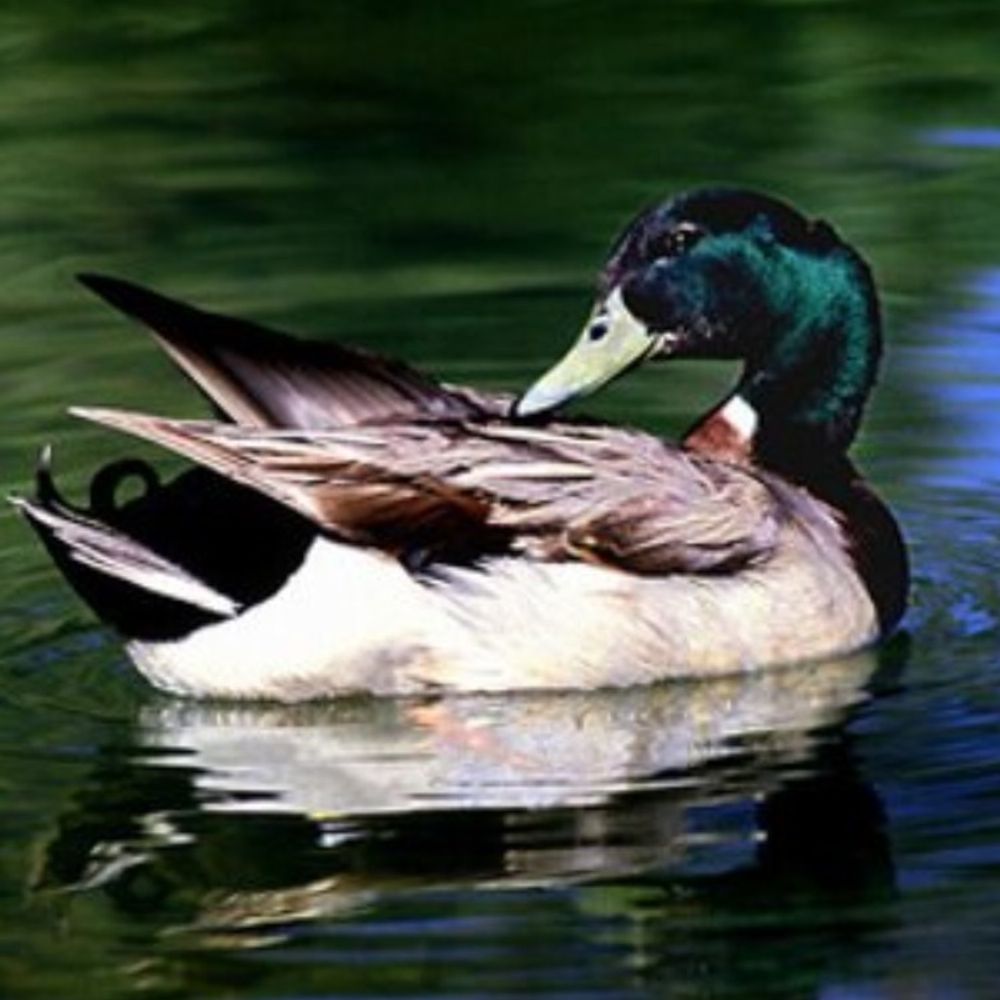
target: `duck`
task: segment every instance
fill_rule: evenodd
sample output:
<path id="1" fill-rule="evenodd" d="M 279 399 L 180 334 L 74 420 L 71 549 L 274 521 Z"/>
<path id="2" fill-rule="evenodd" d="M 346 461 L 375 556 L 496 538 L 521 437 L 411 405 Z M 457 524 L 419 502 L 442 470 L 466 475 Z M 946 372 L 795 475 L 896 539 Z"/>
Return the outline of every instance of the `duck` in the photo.
<path id="1" fill-rule="evenodd" d="M 212 418 L 180 419 L 110 408 L 73 407 L 71 414 L 181 454 L 192 466 L 168 483 L 143 459 L 121 458 L 95 473 L 86 507 L 66 500 L 55 485 L 49 448 L 38 462 L 33 496 L 12 498 L 73 588 L 122 639 L 129 658 L 154 687 L 182 697 L 294 702 L 350 695 L 420 696 L 442 693 L 584 690 L 716 677 L 822 660 L 872 646 L 896 628 L 905 610 L 909 575 L 906 547 L 896 520 L 848 457 L 884 351 L 875 278 L 862 256 L 829 225 L 768 194 L 735 188 L 704 188 L 680 194 L 639 212 L 616 239 L 599 273 L 594 304 L 569 352 L 518 396 L 443 383 L 404 364 L 331 341 L 310 341 L 200 309 L 117 278 L 84 273 L 82 284 L 146 329 L 210 402 Z M 743 363 L 735 384 L 674 443 L 638 429 L 565 414 L 563 409 L 638 366 L 677 359 L 729 359 Z"/>

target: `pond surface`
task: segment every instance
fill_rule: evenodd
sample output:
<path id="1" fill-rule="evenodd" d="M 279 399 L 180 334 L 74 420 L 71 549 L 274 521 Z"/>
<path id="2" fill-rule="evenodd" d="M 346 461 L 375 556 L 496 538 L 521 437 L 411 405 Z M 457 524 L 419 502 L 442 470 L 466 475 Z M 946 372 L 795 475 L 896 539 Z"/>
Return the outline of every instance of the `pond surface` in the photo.
<path id="1" fill-rule="evenodd" d="M 4 490 L 26 490 L 38 448 L 52 440 L 61 484 L 79 496 L 93 466 L 132 446 L 64 415 L 67 403 L 99 403 L 197 415 L 202 404 L 147 339 L 73 285 L 75 270 L 116 272 L 216 309 L 402 356 L 449 380 L 513 389 L 524 385 L 563 349 L 588 307 L 591 278 L 613 233 L 640 206 L 686 186 L 719 181 L 765 187 L 833 221 L 871 260 L 884 293 L 889 360 L 856 455 L 901 518 L 912 548 L 916 582 L 903 634 L 874 654 L 737 680 L 588 695 L 340 703 L 289 708 L 187 704 L 155 695 L 132 673 L 117 643 L 76 601 L 12 511 L 0 514 L 0 994 L 7 997 L 589 996 L 900 998 L 997 996 L 1000 912 L 1000 502 L 1000 13 L 993 4 L 670 3 L 369 4 L 182 0 L 155 8 L 112 0 L 86 16 L 76 4 L 46 0 L 0 16 L 0 377 L 5 401 L 0 453 Z M 673 435 L 725 388 L 731 369 L 679 364 L 638 374 L 592 401 L 591 412 Z"/>

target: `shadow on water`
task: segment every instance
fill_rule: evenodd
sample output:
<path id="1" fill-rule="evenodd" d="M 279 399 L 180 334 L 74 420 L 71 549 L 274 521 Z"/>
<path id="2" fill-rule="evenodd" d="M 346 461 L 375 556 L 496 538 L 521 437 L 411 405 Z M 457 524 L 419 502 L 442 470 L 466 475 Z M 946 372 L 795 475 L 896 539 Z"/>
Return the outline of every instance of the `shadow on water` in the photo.
<path id="1" fill-rule="evenodd" d="M 71 924 L 73 908 L 100 895 L 122 921 L 149 933 L 146 974 L 161 985 L 203 981 L 212 966 L 260 949 L 260 978 L 277 962 L 307 961 L 319 946 L 330 969 L 366 968 L 372 993 L 406 972 L 416 938 L 426 968 L 471 962 L 455 941 L 478 957 L 467 973 L 481 989 L 503 987 L 529 971 L 579 987 L 578 971 L 560 967 L 566 957 L 539 950 L 514 960 L 518 922 L 537 909 L 567 913 L 604 927 L 608 982 L 619 981 L 624 968 L 642 980 L 668 960 L 675 980 L 688 962 L 712 961 L 735 926 L 752 927 L 766 952 L 754 959 L 762 970 L 774 967 L 800 935 L 824 935 L 846 921 L 853 939 L 891 919 L 884 907 L 894 894 L 894 870 L 879 796 L 857 769 L 847 723 L 878 692 L 891 693 L 908 654 L 905 637 L 887 649 L 806 667 L 714 681 L 585 694 L 355 702 L 293 707 L 232 707 L 157 701 L 143 708 L 129 743 L 104 745 L 48 837 L 31 881 L 36 905 L 56 906 Z"/>

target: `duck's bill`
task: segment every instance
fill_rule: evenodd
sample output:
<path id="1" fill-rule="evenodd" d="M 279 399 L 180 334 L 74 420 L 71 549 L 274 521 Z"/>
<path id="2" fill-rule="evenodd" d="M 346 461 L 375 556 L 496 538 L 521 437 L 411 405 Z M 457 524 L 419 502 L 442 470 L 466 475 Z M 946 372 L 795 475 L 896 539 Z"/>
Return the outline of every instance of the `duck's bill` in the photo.
<path id="1" fill-rule="evenodd" d="M 514 418 L 532 417 L 554 410 L 575 399 L 592 393 L 643 360 L 657 346 L 657 338 L 650 335 L 646 325 L 632 314 L 624 303 L 620 291 L 616 290 L 595 308 L 578 339 L 565 356 L 516 400 L 512 408 Z"/>

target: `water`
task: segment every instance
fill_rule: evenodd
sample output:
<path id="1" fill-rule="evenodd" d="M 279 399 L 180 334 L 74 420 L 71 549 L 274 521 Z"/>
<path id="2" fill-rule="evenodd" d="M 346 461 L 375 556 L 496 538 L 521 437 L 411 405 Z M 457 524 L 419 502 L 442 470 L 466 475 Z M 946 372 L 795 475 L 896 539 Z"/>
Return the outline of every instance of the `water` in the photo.
<path id="1" fill-rule="evenodd" d="M 127 275 L 208 306 L 403 356 L 448 379 L 504 388 L 523 386 L 563 348 L 586 311 L 591 277 L 614 230 L 640 205 L 698 182 L 763 185 L 832 220 L 872 259 L 884 294 L 891 353 L 857 456 L 904 521 L 917 573 L 905 634 L 877 654 L 739 681 L 588 695 L 242 708 L 179 703 L 150 692 L 56 576 L 38 545 L 9 511 L 0 521 L 0 994 L 12 997 L 624 996 L 719 997 L 994 997 L 1000 964 L 1000 759 L 997 550 L 1000 522 L 1000 223 L 996 37 L 1000 15 L 989 3 L 660 5 L 546 2 L 326 5 L 181 0 L 161 9 L 111 0 L 94 13 L 54 0 L 0 13 L 0 317 L 4 411 L 0 461 L 5 489 L 25 489 L 38 447 L 54 440 L 58 473 L 70 492 L 82 490 L 90 468 L 129 446 L 63 415 L 70 401 L 200 413 L 200 403 L 149 342 L 71 283 L 80 268 Z M 680 365 L 639 374 L 594 401 L 594 412 L 674 434 L 728 383 L 730 369 Z"/>

